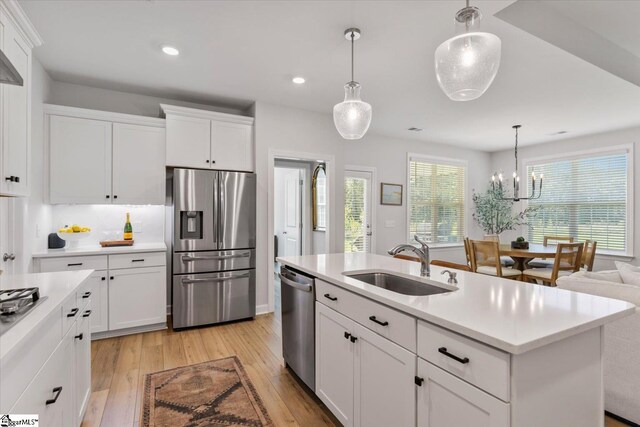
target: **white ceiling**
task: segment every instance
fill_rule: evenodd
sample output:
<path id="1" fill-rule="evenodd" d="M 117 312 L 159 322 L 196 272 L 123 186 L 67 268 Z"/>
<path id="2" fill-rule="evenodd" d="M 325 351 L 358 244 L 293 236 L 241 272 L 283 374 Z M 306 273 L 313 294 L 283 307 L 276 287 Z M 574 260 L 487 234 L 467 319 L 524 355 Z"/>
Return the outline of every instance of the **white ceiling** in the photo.
<path id="1" fill-rule="evenodd" d="M 569 137 L 640 125 L 640 88 L 560 49 L 493 16 L 514 1 L 471 1 L 485 14 L 481 29 L 495 33 L 502 39 L 502 63 L 494 83 L 480 99 L 464 103 L 450 101 L 439 88 L 435 79 L 433 53 L 439 44 L 454 34 L 453 17 L 464 1 L 83 1 L 25 1 L 20 2 L 46 43 L 35 51 L 37 57 L 55 80 L 204 103 L 246 108 L 255 100 L 329 113 L 335 103 L 342 101 L 344 84 L 349 80 L 349 45 L 342 35 L 345 28 L 358 25 L 364 35 L 356 44 L 356 80 L 362 84 L 362 98 L 373 105 L 372 131 L 383 135 L 441 142 L 491 151 L 513 147 L 512 124 L 522 123 L 521 141 L 523 145 L 561 139 L 548 135 L 565 129 Z M 640 1 L 571 1 L 560 2 L 554 10 L 565 15 L 578 7 L 584 25 L 638 56 L 639 30 L 634 21 L 640 14 Z M 166 42 L 180 48 L 180 57 L 167 57 L 158 48 Z M 292 75 L 304 75 L 308 82 L 301 87 L 290 83 Z M 406 131 L 413 126 L 425 129 L 419 133 Z"/>

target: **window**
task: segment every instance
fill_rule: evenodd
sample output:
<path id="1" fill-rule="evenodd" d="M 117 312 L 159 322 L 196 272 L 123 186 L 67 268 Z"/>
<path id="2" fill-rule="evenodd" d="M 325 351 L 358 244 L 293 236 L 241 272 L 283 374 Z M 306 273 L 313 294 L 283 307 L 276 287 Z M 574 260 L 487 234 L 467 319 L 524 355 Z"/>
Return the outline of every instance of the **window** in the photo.
<path id="1" fill-rule="evenodd" d="M 531 206 L 543 206 L 529 229 L 529 241 L 542 244 L 544 235 L 572 236 L 578 241 L 590 239 L 598 242 L 597 250 L 627 255 L 631 251 L 629 197 L 632 191 L 632 181 L 630 177 L 629 149 L 595 155 L 531 162 L 527 166 L 528 175 L 535 171 L 536 175 L 544 174 L 542 195 L 539 199 L 528 201 Z"/>
<path id="2" fill-rule="evenodd" d="M 319 164 L 314 170 L 312 182 L 312 201 L 313 231 L 326 231 L 327 216 L 326 207 L 326 179 L 325 164 Z"/>
<path id="3" fill-rule="evenodd" d="M 408 211 L 409 221 L 409 239 L 413 241 L 413 235 L 418 234 L 422 239 L 432 243 L 458 243 L 463 241 L 465 230 L 465 187 L 466 165 L 457 162 L 409 156 L 409 177 L 408 194 L 409 206 Z"/>
<path id="4" fill-rule="evenodd" d="M 344 195 L 345 200 L 344 207 L 345 212 L 344 243 L 344 252 L 371 252 L 372 242 L 371 213 L 372 197 L 372 172 L 367 171 L 345 170 Z"/>

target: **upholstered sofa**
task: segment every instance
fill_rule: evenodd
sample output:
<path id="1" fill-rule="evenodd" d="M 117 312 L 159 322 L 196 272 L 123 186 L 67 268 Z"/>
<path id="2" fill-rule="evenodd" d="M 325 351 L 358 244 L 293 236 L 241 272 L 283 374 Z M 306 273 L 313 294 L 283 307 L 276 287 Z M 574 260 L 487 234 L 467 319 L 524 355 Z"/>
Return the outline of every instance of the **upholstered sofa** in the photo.
<path id="1" fill-rule="evenodd" d="M 640 308 L 638 308 L 635 314 L 611 323 L 605 326 L 604 367 L 605 410 L 613 414 L 640 425 Z M 640 290 L 640 286 L 623 283 L 617 270 L 592 273 L 580 271 L 566 277 L 562 277 L 557 280 L 557 286 L 564 289 L 628 301 L 640 307 Z"/>

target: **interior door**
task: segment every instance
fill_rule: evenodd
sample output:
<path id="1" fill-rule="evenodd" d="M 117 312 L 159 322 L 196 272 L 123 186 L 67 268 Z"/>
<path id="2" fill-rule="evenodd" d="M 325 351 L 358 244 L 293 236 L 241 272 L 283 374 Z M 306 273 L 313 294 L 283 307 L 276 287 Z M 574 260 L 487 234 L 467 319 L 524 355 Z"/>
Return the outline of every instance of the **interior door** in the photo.
<path id="1" fill-rule="evenodd" d="M 129 124 L 113 123 L 113 203 L 124 204 L 152 204 L 161 205 L 165 203 L 165 132 L 164 128 Z"/>
<path id="2" fill-rule="evenodd" d="M 372 212 L 373 207 L 372 202 L 372 172 L 345 170 L 345 231 L 344 248 L 345 252 L 371 252 L 373 235 Z"/>
<path id="3" fill-rule="evenodd" d="M 283 169 L 284 177 L 284 197 L 283 222 L 282 239 L 284 243 L 284 256 L 290 256 L 301 255 L 302 251 L 302 226 L 301 221 L 302 217 L 301 170 L 285 168 Z"/>

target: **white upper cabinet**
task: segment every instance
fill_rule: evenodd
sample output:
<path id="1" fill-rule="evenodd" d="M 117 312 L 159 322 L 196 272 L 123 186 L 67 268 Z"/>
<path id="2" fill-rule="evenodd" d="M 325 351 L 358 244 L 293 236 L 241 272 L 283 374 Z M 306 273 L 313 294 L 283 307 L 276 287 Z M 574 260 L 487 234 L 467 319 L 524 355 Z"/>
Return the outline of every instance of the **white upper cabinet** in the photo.
<path id="1" fill-rule="evenodd" d="M 165 204 L 165 137 L 164 120 L 160 119 L 50 105 L 45 105 L 45 123 L 49 160 L 50 204 Z"/>
<path id="2" fill-rule="evenodd" d="M 161 128 L 129 124 L 113 123 L 113 154 L 112 177 L 113 203 L 128 204 L 163 204 L 165 200 L 165 130 Z M 132 176 L 132 171 L 137 177 Z"/>
<path id="3" fill-rule="evenodd" d="M 161 104 L 161 108 L 166 117 L 167 137 L 166 166 L 242 171 L 254 171 L 253 125 L 254 119 L 249 117 Z"/>
<path id="4" fill-rule="evenodd" d="M 167 165 L 179 167 L 210 168 L 211 132 L 211 123 L 209 119 L 176 115 L 167 115 L 166 122 L 167 141 L 166 154 Z"/>
<path id="5" fill-rule="evenodd" d="M 40 37 L 31 24 L 17 2 L 2 2 L 0 4 L 0 48 L 11 62 L 23 79 L 23 86 L 0 84 L 0 158 L 0 196 L 25 196 L 29 194 L 30 174 L 31 116 L 32 47 L 42 44 Z"/>
<path id="6" fill-rule="evenodd" d="M 111 172 L 112 126 L 111 122 L 71 117 L 51 115 L 49 119 L 50 191 L 50 203 L 82 203 L 91 204 L 110 203 L 111 197 Z"/>

